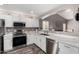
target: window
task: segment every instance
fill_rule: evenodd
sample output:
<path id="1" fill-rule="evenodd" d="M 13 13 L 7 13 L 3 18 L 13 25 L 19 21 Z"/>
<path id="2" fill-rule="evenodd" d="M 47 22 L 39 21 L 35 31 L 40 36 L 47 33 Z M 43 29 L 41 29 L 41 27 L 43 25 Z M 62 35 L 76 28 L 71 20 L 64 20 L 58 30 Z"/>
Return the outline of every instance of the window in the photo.
<path id="1" fill-rule="evenodd" d="M 42 25 L 43 24 L 42 26 L 44 31 L 45 30 L 49 30 L 49 21 L 43 21 Z"/>

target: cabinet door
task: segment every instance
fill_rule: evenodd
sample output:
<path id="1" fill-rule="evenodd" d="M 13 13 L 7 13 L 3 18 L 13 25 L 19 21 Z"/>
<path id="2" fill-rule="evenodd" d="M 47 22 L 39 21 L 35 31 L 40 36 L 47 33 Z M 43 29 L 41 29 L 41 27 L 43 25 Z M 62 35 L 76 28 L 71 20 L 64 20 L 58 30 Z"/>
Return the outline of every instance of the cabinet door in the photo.
<path id="1" fill-rule="evenodd" d="M 12 41 L 10 40 L 4 40 L 4 51 L 8 51 L 12 49 Z"/>
<path id="2" fill-rule="evenodd" d="M 32 19 L 28 18 L 26 18 L 26 27 L 32 27 Z"/>
<path id="3" fill-rule="evenodd" d="M 34 35 L 27 35 L 27 45 L 30 44 L 36 43 L 35 42 L 36 36 Z"/>
<path id="4" fill-rule="evenodd" d="M 42 50 L 46 52 L 46 38 L 45 37 L 41 35 L 37 35 L 36 40 L 36 45 L 42 49 Z"/>
<path id="5" fill-rule="evenodd" d="M 4 19 L 5 21 L 5 27 L 12 27 L 13 25 L 13 20 L 11 15 L 0 15 L 0 19 Z"/>
<path id="6" fill-rule="evenodd" d="M 79 48 L 73 46 L 67 45 L 69 44 L 59 43 L 59 54 L 78 54 L 79 52 Z"/>
<path id="7" fill-rule="evenodd" d="M 13 27 L 13 21 L 12 16 L 6 16 L 5 21 L 5 27 Z"/>
<path id="8" fill-rule="evenodd" d="M 26 18 L 26 22 L 25 20 L 26 24 L 26 27 L 39 27 L 39 19 L 38 19 Z"/>
<path id="9" fill-rule="evenodd" d="M 41 36 L 40 39 L 40 46 L 42 50 L 46 52 L 46 38 L 43 36 Z"/>
<path id="10" fill-rule="evenodd" d="M 9 19 L 5 21 L 5 27 L 13 27 L 13 21 L 10 19 Z"/>
<path id="11" fill-rule="evenodd" d="M 39 19 L 33 19 L 32 22 L 32 27 L 39 27 Z"/>
<path id="12" fill-rule="evenodd" d="M 27 45 L 28 45 L 32 43 L 31 40 L 31 36 L 29 35 L 27 35 Z"/>
<path id="13" fill-rule="evenodd" d="M 5 35 L 4 38 L 4 51 L 8 51 L 12 49 L 12 35 Z"/>
<path id="14" fill-rule="evenodd" d="M 35 45 L 36 44 L 39 48 L 40 46 L 40 40 L 41 42 L 40 38 L 42 38 L 38 35 L 36 35 Z"/>

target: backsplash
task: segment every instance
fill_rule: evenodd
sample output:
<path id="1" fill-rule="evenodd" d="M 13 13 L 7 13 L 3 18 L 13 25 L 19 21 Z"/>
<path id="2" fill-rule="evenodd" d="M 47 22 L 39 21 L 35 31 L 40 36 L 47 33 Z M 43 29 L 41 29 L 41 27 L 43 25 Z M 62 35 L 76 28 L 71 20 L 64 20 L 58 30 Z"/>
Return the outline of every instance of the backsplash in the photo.
<path id="1" fill-rule="evenodd" d="M 35 28 L 28 27 L 30 28 L 18 28 L 10 27 L 6 27 L 5 32 L 8 33 L 12 32 L 13 33 L 17 30 L 15 29 L 19 29 L 23 30 L 23 32 L 31 31 L 35 31 L 40 29 L 35 27 Z"/>

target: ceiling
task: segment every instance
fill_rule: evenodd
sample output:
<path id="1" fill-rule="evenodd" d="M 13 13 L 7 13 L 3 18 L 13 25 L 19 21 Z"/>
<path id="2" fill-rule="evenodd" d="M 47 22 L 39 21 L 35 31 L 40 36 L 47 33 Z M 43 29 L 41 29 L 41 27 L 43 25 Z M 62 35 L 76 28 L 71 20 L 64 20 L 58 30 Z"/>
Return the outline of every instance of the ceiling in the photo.
<path id="1" fill-rule="evenodd" d="M 3 4 L 5 5 L 1 5 L 0 7 L 4 9 L 17 11 L 21 11 L 25 13 L 30 13 L 31 12 L 39 16 L 40 15 L 41 15 L 52 9 L 56 8 L 62 5 L 63 4 Z"/>
<path id="2" fill-rule="evenodd" d="M 72 14 L 73 14 L 74 9 L 78 9 L 74 7 L 78 7 L 79 5 L 78 4 L 5 4 L 0 6 L 0 8 L 5 9 L 5 10 L 20 11 L 20 12 L 24 12 L 24 13 L 33 13 L 36 14 L 38 16 L 43 19 L 47 17 L 53 15 L 52 13 L 57 13 L 58 12 L 58 14 L 65 18 L 65 19 L 67 18 L 67 19 L 71 19 L 73 16 Z M 66 12 L 67 9 L 71 9 L 71 11 Z M 72 15 L 72 17 L 67 17 Z M 71 12 L 72 11 L 72 13 Z M 64 15 L 64 14 L 66 14 Z M 69 15 L 68 14 L 69 14 Z M 68 15 L 68 16 L 67 15 Z"/>

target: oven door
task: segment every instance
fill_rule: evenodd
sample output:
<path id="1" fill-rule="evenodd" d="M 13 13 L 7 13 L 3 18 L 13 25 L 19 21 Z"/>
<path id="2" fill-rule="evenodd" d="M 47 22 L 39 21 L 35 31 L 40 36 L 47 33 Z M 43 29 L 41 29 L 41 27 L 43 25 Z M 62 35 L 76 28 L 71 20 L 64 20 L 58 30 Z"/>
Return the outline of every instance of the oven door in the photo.
<path id="1" fill-rule="evenodd" d="M 26 36 L 17 36 L 19 37 L 14 37 L 13 40 L 13 47 L 19 46 L 25 44 L 26 44 Z"/>

